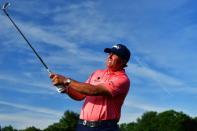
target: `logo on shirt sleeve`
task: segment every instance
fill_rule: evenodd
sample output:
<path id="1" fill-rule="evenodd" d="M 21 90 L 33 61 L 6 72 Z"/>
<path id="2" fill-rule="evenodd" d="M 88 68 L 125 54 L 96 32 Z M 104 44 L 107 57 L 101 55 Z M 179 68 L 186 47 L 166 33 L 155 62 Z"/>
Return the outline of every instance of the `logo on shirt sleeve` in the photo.
<path id="1" fill-rule="evenodd" d="M 101 77 L 99 76 L 95 78 L 94 82 L 100 82 L 101 81 Z"/>

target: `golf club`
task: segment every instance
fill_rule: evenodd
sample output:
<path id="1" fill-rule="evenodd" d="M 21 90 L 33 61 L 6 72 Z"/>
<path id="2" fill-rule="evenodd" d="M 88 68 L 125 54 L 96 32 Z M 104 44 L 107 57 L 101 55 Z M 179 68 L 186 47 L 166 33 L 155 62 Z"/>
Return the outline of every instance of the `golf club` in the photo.
<path id="1" fill-rule="evenodd" d="M 2 7 L 2 9 L 7 17 L 8 17 L 11 22 L 17 30 L 21 35 L 32 50 L 35 54 L 39 60 L 45 68 L 50 75 L 52 73 L 49 69 L 48 67 L 40 56 L 30 43 L 22 32 L 16 24 L 9 15 L 7 11 L 7 9 L 10 5 L 9 1 L 8 3 L 7 1 Z M 57 87 L 58 92 L 61 92 L 63 88 L 63 86 L 59 85 Z"/>
<path id="2" fill-rule="evenodd" d="M 43 60 L 36 51 L 30 43 L 22 32 L 16 24 L 9 15 L 6 9 L 10 6 L 10 3 L 7 2 L 3 5 L 2 9 L 6 15 L 12 23 L 14 26 L 18 31 L 27 43 L 29 46 L 33 51 L 42 64 L 45 68 L 50 75 L 51 73 L 51 72 L 48 67 Z"/>

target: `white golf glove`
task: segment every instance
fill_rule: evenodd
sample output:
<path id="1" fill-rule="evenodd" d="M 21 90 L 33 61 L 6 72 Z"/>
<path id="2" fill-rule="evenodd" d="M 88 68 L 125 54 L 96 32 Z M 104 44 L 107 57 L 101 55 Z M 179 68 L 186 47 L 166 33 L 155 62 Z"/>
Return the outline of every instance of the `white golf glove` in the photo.
<path id="1" fill-rule="evenodd" d="M 59 86 L 56 86 L 56 89 L 59 93 L 63 93 L 66 89 L 67 87 L 61 85 L 57 85 Z"/>

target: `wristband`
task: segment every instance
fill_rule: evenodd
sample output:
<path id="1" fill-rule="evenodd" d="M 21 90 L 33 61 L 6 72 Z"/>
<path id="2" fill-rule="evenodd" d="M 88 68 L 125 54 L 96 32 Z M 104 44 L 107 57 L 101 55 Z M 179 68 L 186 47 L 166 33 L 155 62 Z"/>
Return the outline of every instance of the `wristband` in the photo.
<path id="1" fill-rule="evenodd" d="M 70 78 L 69 78 L 65 80 L 64 83 L 65 86 L 69 86 L 72 81 Z"/>

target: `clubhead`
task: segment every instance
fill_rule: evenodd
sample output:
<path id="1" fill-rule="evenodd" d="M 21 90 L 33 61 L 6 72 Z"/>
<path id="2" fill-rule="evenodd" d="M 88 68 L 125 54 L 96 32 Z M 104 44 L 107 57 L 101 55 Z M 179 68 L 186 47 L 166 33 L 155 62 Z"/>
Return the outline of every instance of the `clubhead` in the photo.
<path id="1" fill-rule="evenodd" d="M 2 10 L 6 10 L 10 5 L 10 4 L 11 3 L 7 2 L 2 6 Z"/>

